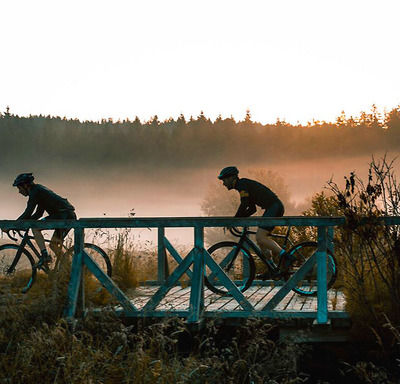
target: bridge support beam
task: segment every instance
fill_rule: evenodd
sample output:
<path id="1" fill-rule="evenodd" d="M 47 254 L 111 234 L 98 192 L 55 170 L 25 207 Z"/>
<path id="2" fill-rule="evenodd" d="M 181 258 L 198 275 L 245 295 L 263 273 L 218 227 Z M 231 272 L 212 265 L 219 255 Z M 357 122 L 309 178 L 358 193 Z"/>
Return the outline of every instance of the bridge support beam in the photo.
<path id="1" fill-rule="evenodd" d="M 320 324 L 324 324 L 328 322 L 327 290 L 327 251 L 328 247 L 327 240 L 327 227 L 323 226 L 318 228 L 318 249 L 316 254 L 317 264 L 317 322 Z"/>

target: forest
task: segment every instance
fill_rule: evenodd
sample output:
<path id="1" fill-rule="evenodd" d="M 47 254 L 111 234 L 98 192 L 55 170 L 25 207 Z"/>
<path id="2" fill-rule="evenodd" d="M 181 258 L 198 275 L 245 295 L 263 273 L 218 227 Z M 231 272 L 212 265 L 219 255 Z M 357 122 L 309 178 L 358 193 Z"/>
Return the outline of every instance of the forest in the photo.
<path id="1" fill-rule="evenodd" d="M 34 167 L 46 164 L 91 168 L 96 167 L 133 166 L 145 168 L 150 165 L 156 165 L 160 167 L 199 167 L 219 165 L 222 159 L 226 163 L 272 163 L 320 158 L 332 158 L 368 155 L 377 151 L 382 152 L 396 150 L 400 147 L 400 106 L 381 114 L 373 104 L 369 112 L 361 112 L 358 117 L 347 117 L 343 111 L 334 122 L 316 121 L 310 122 L 306 125 L 292 125 L 278 119 L 274 124 L 263 124 L 253 121 L 249 110 L 242 121 L 219 117 L 213 122 L 202 113 L 195 118 L 186 119 L 182 114 L 179 118 L 160 121 L 157 116 L 142 122 L 139 118 L 114 121 L 110 118 L 99 121 L 83 121 L 52 116 L 32 115 L 25 117 L 12 114 L 8 106 L 5 112 L 0 113 L 0 148 L 3 168 L 12 162 L 13 166 L 25 165 L 27 161 Z"/>

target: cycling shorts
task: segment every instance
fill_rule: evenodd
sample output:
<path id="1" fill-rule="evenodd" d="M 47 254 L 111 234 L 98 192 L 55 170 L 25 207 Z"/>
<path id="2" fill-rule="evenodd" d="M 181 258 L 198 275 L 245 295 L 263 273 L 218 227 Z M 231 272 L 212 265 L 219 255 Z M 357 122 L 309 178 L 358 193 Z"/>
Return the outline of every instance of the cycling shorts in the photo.
<path id="1" fill-rule="evenodd" d="M 284 207 L 283 203 L 279 200 L 277 200 L 267 208 L 262 216 L 263 217 L 282 217 L 284 214 Z M 270 232 L 276 227 L 274 226 L 266 227 L 262 226 L 258 227 L 265 230 L 266 230 Z"/>
<path id="2" fill-rule="evenodd" d="M 77 219 L 77 217 L 74 210 L 70 209 L 61 211 L 58 212 L 50 215 L 44 218 L 46 221 L 46 219 L 53 220 Z M 59 240 L 63 240 L 67 235 L 71 229 L 72 228 L 56 228 L 53 234 L 53 237 L 57 237 Z"/>

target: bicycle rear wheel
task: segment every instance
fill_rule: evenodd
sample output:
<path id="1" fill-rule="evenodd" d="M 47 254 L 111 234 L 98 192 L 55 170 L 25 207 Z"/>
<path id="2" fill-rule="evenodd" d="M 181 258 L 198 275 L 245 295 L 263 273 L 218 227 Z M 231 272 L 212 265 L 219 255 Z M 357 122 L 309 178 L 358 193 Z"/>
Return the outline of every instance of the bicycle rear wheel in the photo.
<path id="1" fill-rule="evenodd" d="M 311 256 L 317 251 L 319 245 L 315 242 L 306 242 L 295 245 L 288 253 L 295 255 L 297 259 L 289 271 L 289 277 L 295 273 L 306 261 Z M 303 279 L 293 288 L 293 291 L 304 296 L 317 296 L 317 264 L 315 263 L 307 273 Z M 331 288 L 336 280 L 338 272 L 337 265 L 334 255 L 328 249 L 327 256 L 327 289 Z"/>
<path id="2" fill-rule="evenodd" d="M 96 263 L 104 273 L 111 277 L 112 273 L 112 266 L 109 258 L 105 251 L 95 244 L 89 243 L 84 243 L 84 250 Z M 83 270 L 83 276 L 85 292 L 92 300 L 96 297 L 92 294 L 96 295 L 103 291 L 101 283 L 92 273 L 88 268 L 84 267 Z M 61 272 L 69 280 L 71 272 L 72 259 L 74 254 L 74 248 L 72 245 L 58 260 L 55 268 L 59 273 Z"/>
<path id="3" fill-rule="evenodd" d="M 111 262 L 106 252 L 98 246 L 94 244 L 90 243 L 84 243 L 84 250 L 97 264 L 104 273 L 111 277 L 112 273 L 112 267 Z M 59 270 L 64 269 L 64 264 L 67 263 L 70 269 L 72 259 L 74 252 L 74 247 L 70 247 L 60 258 L 57 262 L 58 268 Z"/>
<path id="4" fill-rule="evenodd" d="M 13 244 L 6 244 L 1 246 L 0 247 L 0 281 L 2 286 L 9 287 L 12 293 L 21 292 L 26 293 L 32 286 L 35 280 L 37 271 L 34 266 L 35 262 L 31 254 L 24 249 L 22 250 L 18 261 L 14 267 L 12 268 L 20 246 Z"/>
<path id="5" fill-rule="evenodd" d="M 243 292 L 248 289 L 254 279 L 255 273 L 255 263 L 249 251 L 242 247 L 239 247 L 237 243 L 227 241 L 215 244 L 208 249 L 208 252 L 229 278 L 235 283 L 239 290 Z M 228 290 L 222 283 L 216 273 L 206 266 L 204 282 L 207 288 L 208 288 L 215 293 L 222 294 L 228 294 Z"/>

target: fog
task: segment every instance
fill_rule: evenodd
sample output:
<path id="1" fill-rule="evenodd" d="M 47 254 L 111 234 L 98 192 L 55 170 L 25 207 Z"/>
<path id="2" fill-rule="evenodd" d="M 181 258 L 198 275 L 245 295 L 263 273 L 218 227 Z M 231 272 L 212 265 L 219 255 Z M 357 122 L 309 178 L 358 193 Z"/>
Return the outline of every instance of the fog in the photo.
<path id="1" fill-rule="evenodd" d="M 167 217 L 202 216 L 200 205 L 210 184 L 218 181 L 216 177 L 221 168 L 230 164 L 221 164 L 220 168 L 186 169 L 164 169 L 160 171 L 153 169 L 135 171 L 135 169 L 122 171 L 117 168 L 83 174 L 80 170 L 68 170 L 46 171 L 39 169 L 14 170 L 17 172 L 34 172 L 37 183 L 43 184 L 69 200 L 75 206 L 78 217 L 128 217 L 131 211 L 135 212 L 136 217 Z M 343 176 L 355 171 L 362 179 L 366 180 L 368 167 L 371 157 L 365 156 L 349 158 L 297 161 L 293 163 L 275 164 L 236 164 L 240 170 L 240 176 L 245 177 L 248 170 L 252 168 L 266 168 L 283 176 L 298 207 L 303 208 L 312 195 L 323 190 L 326 182 L 332 177 L 340 186 L 343 182 Z M 1 217 L 5 219 L 15 219 L 25 208 L 27 200 L 11 185 L 15 175 L 8 172 L 0 176 Z M 193 234 L 192 229 L 167 229 L 167 236 L 177 243 L 192 244 Z M 156 230 L 136 229 L 132 232 L 137 240 L 156 241 Z M 396 154 L 389 154 L 389 159 L 393 159 Z M 287 212 L 287 214 L 297 214 L 300 212 Z M 395 163 L 395 168 L 399 170 L 399 164 Z"/>

